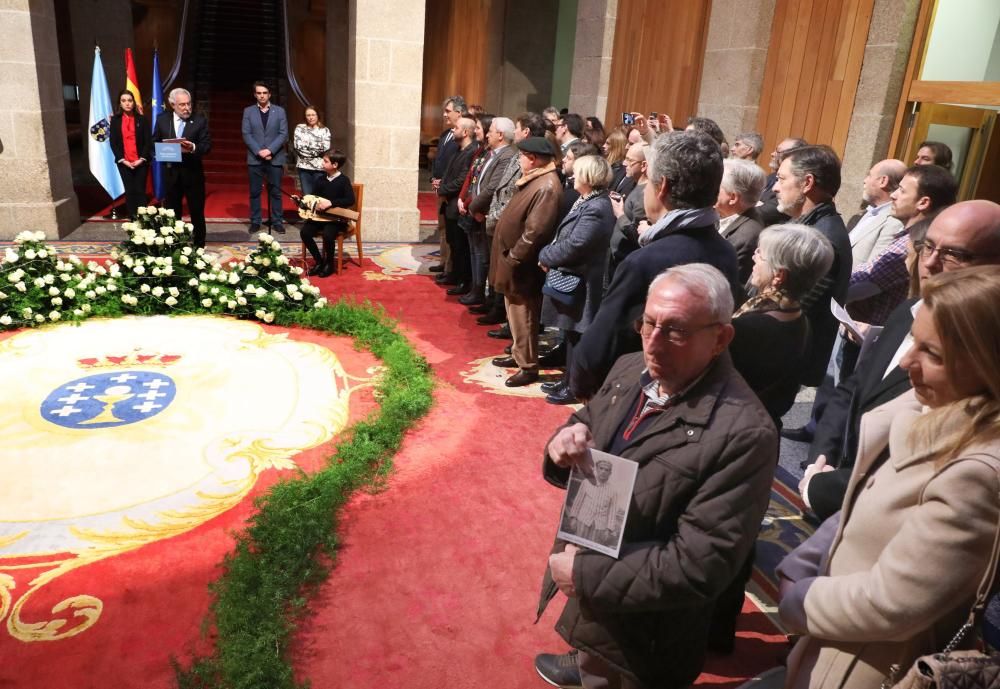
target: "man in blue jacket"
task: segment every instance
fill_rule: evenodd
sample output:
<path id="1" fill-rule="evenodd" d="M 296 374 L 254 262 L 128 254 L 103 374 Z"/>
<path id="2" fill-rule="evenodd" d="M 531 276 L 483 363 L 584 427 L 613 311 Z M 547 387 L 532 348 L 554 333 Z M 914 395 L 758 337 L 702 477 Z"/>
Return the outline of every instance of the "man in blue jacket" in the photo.
<path id="1" fill-rule="evenodd" d="M 250 234 L 258 232 L 261 224 L 261 185 L 267 180 L 270 202 L 270 225 L 273 232 L 284 233 L 280 186 L 286 160 L 285 144 L 288 137 L 288 122 L 284 109 L 270 102 L 271 93 L 265 82 L 257 81 L 254 85 L 255 104 L 244 109 L 242 121 L 242 136 L 247 148 L 247 159 L 250 189 L 249 199 L 250 211 Z"/>
<path id="2" fill-rule="evenodd" d="M 732 245 L 718 233 L 718 215 L 714 208 L 723 174 L 723 159 L 719 145 L 709 135 L 696 131 L 684 131 L 661 135 L 646 151 L 649 182 L 646 187 L 646 213 L 652 224 L 639 238 L 640 249 L 633 252 L 618 266 L 594 320 L 575 349 L 570 372 L 570 388 L 578 400 L 590 399 L 601 385 L 615 361 L 623 354 L 640 350 L 641 343 L 632 326 L 645 306 L 647 291 L 654 277 L 670 267 L 688 263 L 706 263 L 720 270 L 737 294 L 737 257 Z"/>

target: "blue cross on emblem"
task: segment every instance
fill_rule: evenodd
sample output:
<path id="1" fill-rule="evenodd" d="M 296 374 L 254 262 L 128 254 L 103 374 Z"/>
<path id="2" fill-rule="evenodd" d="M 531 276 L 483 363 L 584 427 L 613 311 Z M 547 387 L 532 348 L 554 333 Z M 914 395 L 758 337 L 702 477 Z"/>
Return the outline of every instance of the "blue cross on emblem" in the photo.
<path id="1" fill-rule="evenodd" d="M 170 377 L 158 372 L 117 370 L 84 377 L 65 383 L 49 394 L 40 407 L 41 416 L 52 423 L 71 429 L 87 429 L 106 428 L 130 424 L 155 416 L 166 408 L 174 399 L 176 392 L 175 383 Z"/>

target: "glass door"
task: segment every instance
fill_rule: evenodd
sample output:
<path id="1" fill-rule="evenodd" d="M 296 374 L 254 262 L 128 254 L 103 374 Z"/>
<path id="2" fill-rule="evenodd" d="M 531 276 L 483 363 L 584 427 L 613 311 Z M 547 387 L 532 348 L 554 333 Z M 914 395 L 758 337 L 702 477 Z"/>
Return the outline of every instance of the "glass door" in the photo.
<path id="1" fill-rule="evenodd" d="M 951 171 L 959 182 L 959 199 L 983 198 L 978 192 L 982 178 L 997 116 L 997 112 L 991 109 L 932 103 L 918 103 L 915 121 L 907 139 L 904 162 L 911 164 L 915 159 L 920 143 L 927 140 L 942 142 L 948 145 L 953 153 L 953 163 Z"/>

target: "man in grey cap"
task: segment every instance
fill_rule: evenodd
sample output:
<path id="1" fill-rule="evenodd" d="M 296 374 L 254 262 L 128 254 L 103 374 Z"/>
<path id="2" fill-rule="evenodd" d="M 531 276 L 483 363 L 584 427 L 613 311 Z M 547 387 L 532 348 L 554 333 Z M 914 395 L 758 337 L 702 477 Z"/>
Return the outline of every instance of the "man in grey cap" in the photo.
<path id="1" fill-rule="evenodd" d="M 522 175 L 516 183 L 516 190 L 497 221 L 492 249 L 490 282 L 505 298 L 507 317 L 513 339 L 510 357 L 499 357 L 493 360 L 494 366 L 521 369 L 504 382 L 509 387 L 518 387 L 535 382 L 538 378 L 538 339 L 544 274 L 538 264 L 539 252 L 553 237 L 557 222 L 562 188 L 554 163 L 554 150 L 544 137 L 528 137 L 517 144 Z"/>

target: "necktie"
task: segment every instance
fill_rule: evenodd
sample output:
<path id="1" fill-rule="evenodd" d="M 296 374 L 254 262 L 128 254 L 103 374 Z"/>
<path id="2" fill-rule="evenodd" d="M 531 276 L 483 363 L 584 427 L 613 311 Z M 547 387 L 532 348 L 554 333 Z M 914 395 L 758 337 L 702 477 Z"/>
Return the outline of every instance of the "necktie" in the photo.
<path id="1" fill-rule="evenodd" d="M 180 119 L 178 123 L 177 130 L 176 134 L 178 138 L 182 137 L 186 124 L 186 120 Z"/>

